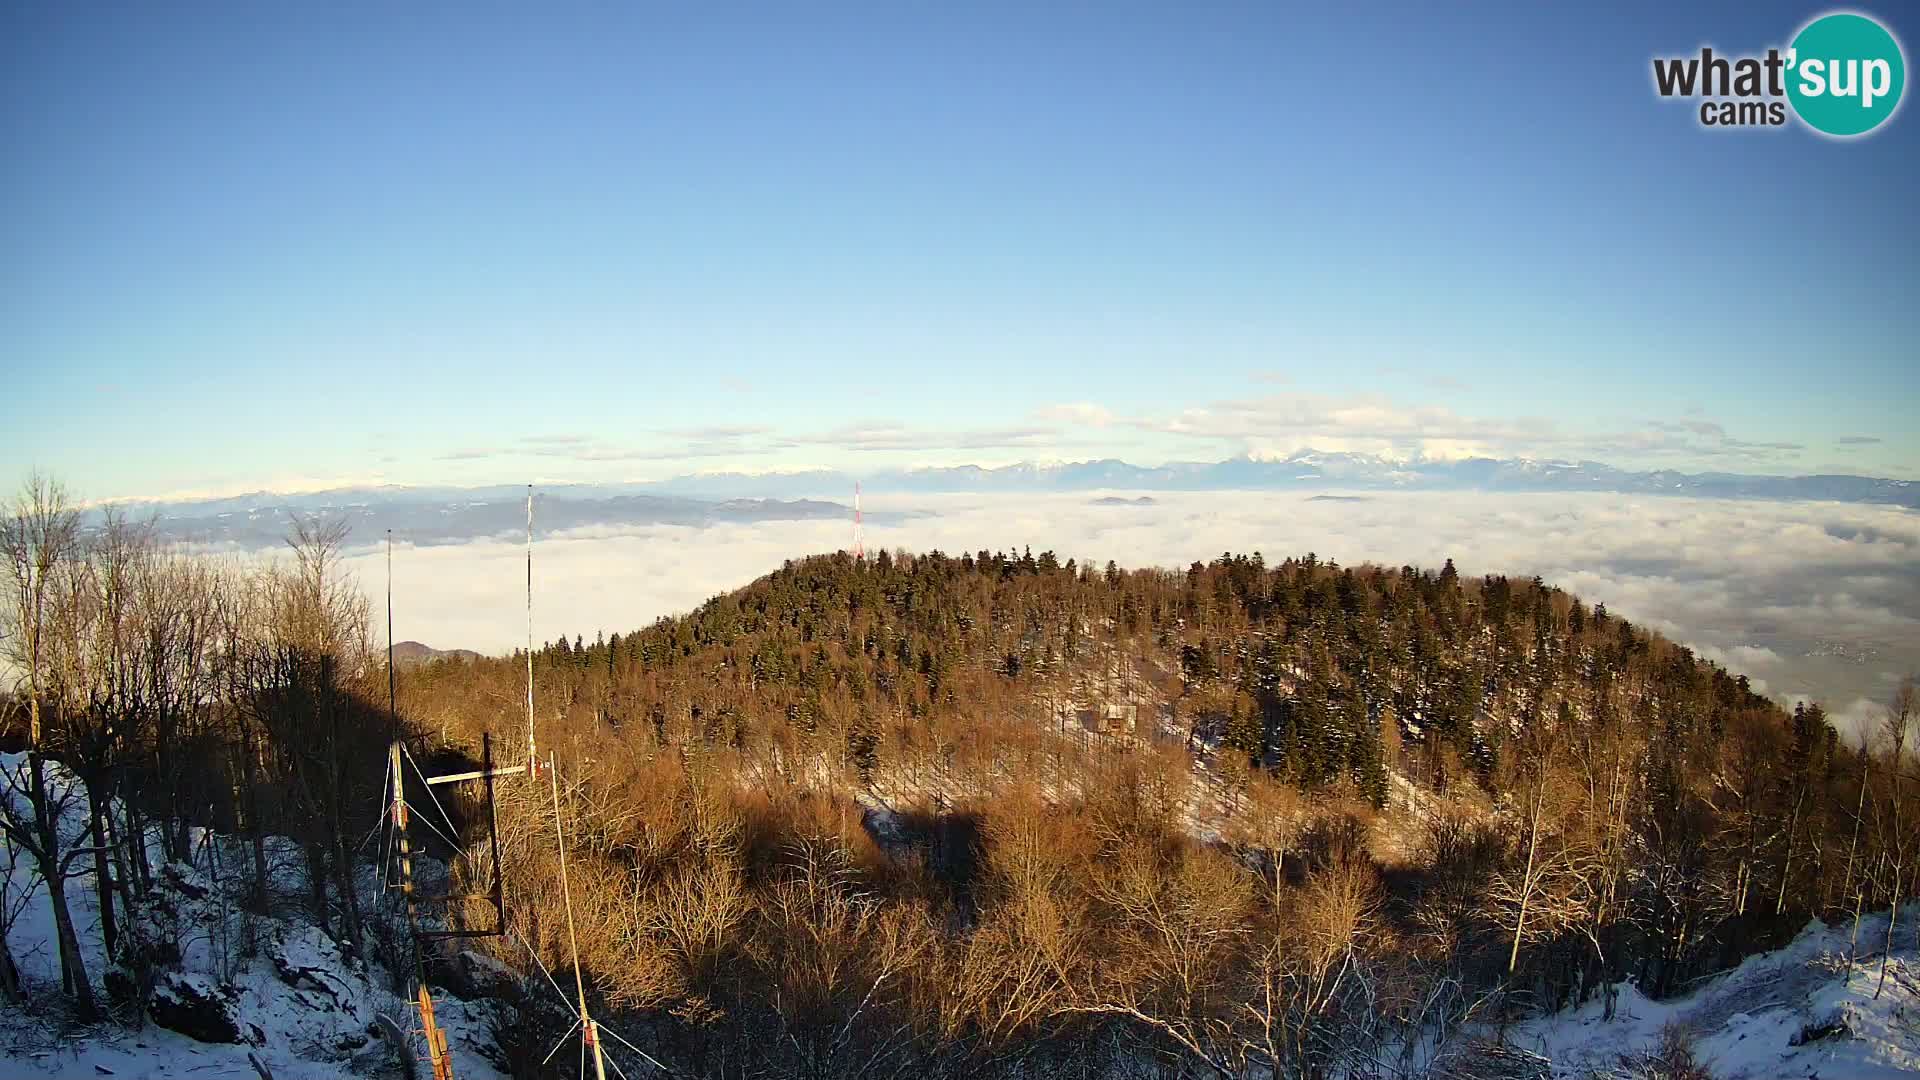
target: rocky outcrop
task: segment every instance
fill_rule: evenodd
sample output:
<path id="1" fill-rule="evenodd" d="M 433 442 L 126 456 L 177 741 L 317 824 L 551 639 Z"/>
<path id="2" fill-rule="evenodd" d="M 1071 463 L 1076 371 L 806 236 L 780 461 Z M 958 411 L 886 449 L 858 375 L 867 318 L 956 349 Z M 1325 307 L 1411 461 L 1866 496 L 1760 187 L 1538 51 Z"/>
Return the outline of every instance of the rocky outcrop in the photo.
<path id="1" fill-rule="evenodd" d="M 246 1042 L 238 1016 L 238 992 L 197 974 L 175 972 L 161 977 L 149 1003 L 149 1014 L 156 1024 L 202 1042 L 235 1044 Z"/>

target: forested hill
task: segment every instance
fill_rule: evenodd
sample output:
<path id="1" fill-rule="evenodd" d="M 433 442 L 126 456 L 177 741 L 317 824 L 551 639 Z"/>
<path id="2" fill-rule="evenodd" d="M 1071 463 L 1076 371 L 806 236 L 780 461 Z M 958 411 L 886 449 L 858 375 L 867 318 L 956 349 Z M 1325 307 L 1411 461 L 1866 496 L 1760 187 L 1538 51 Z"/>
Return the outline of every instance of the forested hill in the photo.
<path id="1" fill-rule="evenodd" d="M 646 786 L 644 820 L 671 799 L 707 800 L 717 776 L 757 841 L 727 857 L 742 881 L 777 881 L 786 839 L 837 829 L 854 844 L 919 851 L 934 875 L 906 892 L 986 925 L 1033 915 L 991 907 L 1008 901 L 1008 817 L 1041 812 L 1055 829 L 1090 829 L 1092 847 L 1057 836 L 1093 942 L 1117 900 L 1099 900 L 1114 847 L 1146 835 L 1183 852 L 1156 873 L 1217 857 L 1263 870 L 1270 888 L 1307 887 L 1335 867 L 1377 880 L 1360 888 L 1375 944 L 1485 987 L 1525 987 L 1525 999 L 1553 1007 L 1605 992 L 1628 977 L 1656 996 L 1794 932 L 1808 919 L 1909 894 L 1911 788 L 1840 740 L 1817 706 L 1787 712 L 1685 648 L 1538 580 L 1460 576 L 1450 562 L 1438 571 L 1229 554 L 1179 571 L 1092 566 L 1046 553 L 884 554 L 859 562 L 845 554 L 804 558 L 685 614 L 627 634 L 550 642 L 536 653 L 535 678 L 543 736 L 587 760 L 610 801 Z M 475 717 L 505 740 L 520 722 L 497 705 L 524 693 L 524 657 L 421 668 L 402 689 L 413 713 Z M 607 840 L 608 863 L 642 879 L 683 872 Z M 1276 893 L 1261 909 L 1285 920 L 1303 917 Z M 1073 996 L 1072 975 L 1052 973 L 1049 994 Z M 719 993 L 692 973 L 676 993 Z"/>
<path id="2" fill-rule="evenodd" d="M 549 643 L 536 655 L 543 691 L 582 717 L 661 728 L 671 716 L 697 719 L 709 736 L 748 744 L 784 724 L 842 734 L 856 760 L 874 761 L 886 731 L 901 724 L 1021 715 L 1058 722 L 1067 705 L 1134 705 L 1139 735 L 1168 733 L 1240 755 L 1305 788 L 1350 781 L 1378 806 L 1387 799 L 1389 766 L 1438 789 L 1468 779 L 1493 793 L 1542 736 L 1628 729 L 1644 738 L 1651 765 L 1706 777 L 1730 729 L 1795 731 L 1797 757 L 1824 760 L 1836 739 L 1818 710 L 1793 720 L 1737 677 L 1662 638 L 1536 579 L 1461 578 L 1450 561 L 1439 571 L 1339 566 L 1310 554 L 1269 566 L 1261 555 L 1226 555 L 1178 573 L 1063 563 L 1052 553 L 982 553 L 879 556 L 865 563 L 840 555 L 799 559 L 751 585 L 635 633 Z M 494 678 L 517 678 L 514 664 L 498 661 Z"/>

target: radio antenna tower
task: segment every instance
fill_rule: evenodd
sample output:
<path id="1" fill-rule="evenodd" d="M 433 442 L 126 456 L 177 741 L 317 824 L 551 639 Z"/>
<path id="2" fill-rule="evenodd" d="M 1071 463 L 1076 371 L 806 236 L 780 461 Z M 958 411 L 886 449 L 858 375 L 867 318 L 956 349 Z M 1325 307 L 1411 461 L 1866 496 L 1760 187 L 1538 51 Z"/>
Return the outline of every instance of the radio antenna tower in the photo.
<path id="1" fill-rule="evenodd" d="M 386 534 L 386 567 L 387 581 L 386 585 L 387 625 L 387 663 L 388 671 L 390 720 L 397 728 L 397 695 L 394 659 L 395 655 L 393 633 L 392 529 L 387 529 Z"/>
<path id="2" fill-rule="evenodd" d="M 860 483 L 856 480 L 854 500 L 853 551 L 856 560 L 864 560 L 865 556 L 861 508 L 861 490 Z"/>
<path id="3" fill-rule="evenodd" d="M 527 525 L 526 540 L 526 603 L 527 625 L 526 674 L 527 735 L 528 773 L 530 778 L 537 778 L 539 765 L 535 740 L 534 688 L 532 586 L 533 514 L 534 504 L 533 485 L 529 484 L 527 491 L 526 518 Z"/>

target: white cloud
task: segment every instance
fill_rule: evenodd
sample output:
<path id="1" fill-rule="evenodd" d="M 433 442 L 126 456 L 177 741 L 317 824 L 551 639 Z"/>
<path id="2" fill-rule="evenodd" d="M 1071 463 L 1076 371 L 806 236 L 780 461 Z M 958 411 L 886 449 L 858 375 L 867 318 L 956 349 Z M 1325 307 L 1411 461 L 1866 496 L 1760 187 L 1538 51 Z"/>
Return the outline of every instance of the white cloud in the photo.
<path id="1" fill-rule="evenodd" d="M 1115 416 L 1110 409 L 1092 402 L 1074 402 L 1051 406 L 1035 411 L 1035 418 L 1048 422 L 1096 427 L 1107 427 L 1114 422 Z"/>
<path id="2" fill-rule="evenodd" d="M 1782 663 L 1782 657 L 1771 648 L 1748 645 L 1739 645 L 1727 648 L 1711 645 L 1691 645 L 1699 657 L 1715 662 L 1735 672 L 1751 674 L 1753 670 Z"/>
<path id="3" fill-rule="evenodd" d="M 1245 456 L 1255 461 L 1280 461 L 1306 451 L 1367 455 L 1395 462 L 1405 462 L 1411 457 L 1394 440 L 1375 438 L 1349 438 L 1297 434 L 1290 436 L 1264 436 L 1247 438 L 1243 443 Z"/>
<path id="4" fill-rule="evenodd" d="M 1531 416 L 1468 416 L 1446 406 L 1374 393 L 1339 395 L 1286 391 L 1112 419 L 1113 423 L 1163 435 L 1225 443 L 1246 450 L 1286 446 L 1328 449 L 1341 443 L 1387 457 L 1450 460 L 1473 456 L 1618 458 L 1629 464 L 1780 466 L 1805 449 L 1801 444 L 1744 440 L 1730 436 L 1721 423 L 1705 419 L 1655 420 L 1624 430 L 1582 429 Z"/>
<path id="5" fill-rule="evenodd" d="M 1421 439 L 1419 446 L 1421 458 L 1430 461 L 1458 461 L 1472 458 L 1497 456 L 1497 448 L 1479 440 L 1449 439 Z"/>
<path id="6" fill-rule="evenodd" d="M 1139 416 L 1128 421 L 1142 429 L 1180 435 L 1237 440 L 1304 438 L 1320 443 L 1333 439 L 1386 440 L 1398 445 L 1415 446 L 1422 440 L 1471 443 L 1477 445 L 1535 445 L 1559 438 L 1550 425 L 1534 420 L 1495 421 L 1464 416 L 1445 406 L 1401 403 L 1377 394 L 1339 396 L 1293 391 L 1212 403 L 1203 407 L 1186 408 L 1165 416 Z"/>
<path id="7" fill-rule="evenodd" d="M 1744 668 L 1761 667 L 1782 663 L 1780 655 L 1770 648 L 1742 645 L 1729 650 L 1731 664 Z"/>
<path id="8" fill-rule="evenodd" d="M 1062 433 L 1052 426 L 1028 426 L 985 429 L 935 430 L 895 423 L 873 423 L 848 425 L 818 434 L 795 436 L 792 441 L 797 444 L 826 446 L 848 451 L 871 452 L 905 452 L 1023 447 L 1049 448 L 1059 442 Z"/>
<path id="9" fill-rule="evenodd" d="M 1885 703 L 1865 696 L 1859 696 L 1837 708 L 1828 708 L 1829 719 L 1849 743 L 1857 745 L 1863 737 L 1871 739 L 1885 716 Z"/>

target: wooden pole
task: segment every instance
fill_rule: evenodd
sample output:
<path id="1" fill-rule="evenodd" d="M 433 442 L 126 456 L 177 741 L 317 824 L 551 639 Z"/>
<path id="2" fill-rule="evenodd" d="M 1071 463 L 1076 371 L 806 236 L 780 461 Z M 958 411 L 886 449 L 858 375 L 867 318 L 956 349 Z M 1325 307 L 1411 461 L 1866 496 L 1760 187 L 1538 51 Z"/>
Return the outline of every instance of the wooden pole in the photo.
<path id="1" fill-rule="evenodd" d="M 438 1028 L 425 975 L 425 958 L 419 934 L 418 917 L 413 887 L 407 805 L 405 801 L 402 744 L 396 740 L 390 745 L 389 768 L 392 778 L 391 807 L 398 844 L 398 859 L 401 875 L 401 885 L 415 958 L 416 1002 L 435 1080 L 455 1080 L 444 1033 Z"/>
<path id="2" fill-rule="evenodd" d="M 496 926 L 505 928 L 503 884 L 503 872 L 500 857 L 494 784 L 494 772 L 492 766 L 490 733 L 483 733 L 483 766 L 485 791 L 489 818 L 489 833 L 493 872 L 492 896 L 496 914 Z"/>
<path id="3" fill-rule="evenodd" d="M 571 906 L 570 890 L 555 764 L 551 752 L 548 764 L 551 791 L 554 807 L 560 873 L 563 889 L 563 901 L 566 912 L 569 941 L 576 982 L 577 999 L 584 1042 L 592 1050 L 597 1080 L 605 1080 L 604 1061 L 595 1023 L 590 1016 L 584 989 L 584 981 L 578 953 L 575 923 Z"/>

